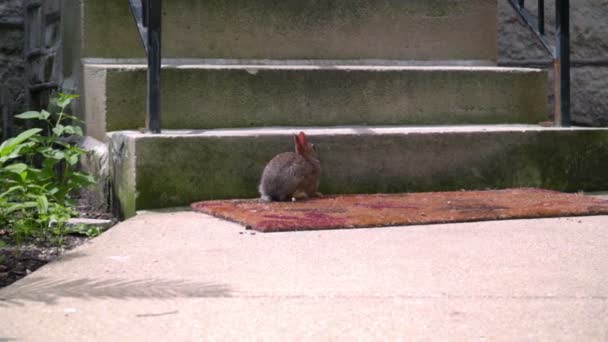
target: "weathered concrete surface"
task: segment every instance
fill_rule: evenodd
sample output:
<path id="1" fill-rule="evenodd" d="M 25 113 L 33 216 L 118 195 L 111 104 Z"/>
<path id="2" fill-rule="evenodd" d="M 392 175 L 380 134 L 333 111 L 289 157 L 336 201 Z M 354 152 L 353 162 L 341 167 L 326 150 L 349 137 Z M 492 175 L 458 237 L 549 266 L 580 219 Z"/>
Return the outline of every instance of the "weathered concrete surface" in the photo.
<path id="1" fill-rule="evenodd" d="M 252 2 L 247 0 L 217 1 L 174 0 L 163 3 L 163 57 L 192 58 L 346 59 L 357 58 L 415 59 L 496 59 L 496 0 L 443 1 L 439 0 L 412 0 L 408 1 L 378 0 L 325 0 L 310 2 L 295 0 L 282 1 L 268 0 Z M 118 0 L 85 0 L 77 13 L 82 13 L 82 29 L 83 57 L 99 57 L 114 58 L 143 56 L 143 50 L 126 1 Z"/>
<path id="2" fill-rule="evenodd" d="M 45 341 L 146 341 L 164 339 L 175 341 L 239 340 L 272 341 L 328 340 L 334 341 L 439 340 L 462 341 L 482 340 L 501 341 L 606 341 L 608 335 L 608 216 L 531 220 L 335 231 L 262 234 L 251 235 L 239 226 L 195 213 L 147 213 L 119 225 L 90 242 L 0 292 L 0 337 L 7 340 Z"/>
<path id="3" fill-rule="evenodd" d="M 80 168 L 94 177 L 96 182 L 92 185 L 80 192 L 80 196 L 86 198 L 89 206 L 96 211 L 105 212 L 110 212 L 112 208 L 112 167 L 109 159 L 110 155 L 107 144 L 97 140 L 87 135 L 79 144 L 79 147 L 85 151 L 80 160 Z"/>
<path id="4" fill-rule="evenodd" d="M 608 2 L 604 0 L 579 0 L 571 3 L 571 43 L 573 60 L 590 59 L 606 59 L 608 52 Z M 598 126 L 608 126 L 608 67 L 595 67 L 573 68 L 572 73 L 572 108 L 573 120 L 578 124 Z M 547 60 L 551 58 L 529 29 L 521 22 L 517 18 L 515 13 L 507 1 L 498 1 L 498 52 L 499 60 L 503 62 L 519 62 Z M 554 0 L 546 4 L 547 26 L 548 32 L 553 32 L 554 22 Z M 535 11 L 536 1 L 526 2 L 526 6 Z"/>
<path id="5" fill-rule="evenodd" d="M 373 193 L 521 187 L 538 187 L 569 191 L 587 190 L 596 191 L 608 189 L 608 129 L 553 128 L 519 125 L 488 126 L 308 128 L 280 128 L 166 132 L 160 135 L 152 135 L 135 132 L 112 132 L 111 159 L 114 163 L 114 189 L 126 216 L 134 215 L 135 210 L 186 205 L 198 200 L 257 196 L 257 185 L 264 165 L 275 155 L 281 152 L 293 150 L 291 135 L 303 129 L 317 146 L 322 163 L 321 193 Z"/>
<path id="6" fill-rule="evenodd" d="M 179 64 L 164 66 L 162 77 L 162 99 L 163 127 L 169 129 L 194 129 L 265 126 L 400 125 L 447 124 L 536 123 L 549 119 L 546 109 L 546 73 L 535 69 L 484 67 L 396 66 L 244 65 L 204 65 Z M 87 132 L 101 140 L 106 132 L 144 127 L 146 72 L 145 65 L 86 64 L 84 74 Z"/>

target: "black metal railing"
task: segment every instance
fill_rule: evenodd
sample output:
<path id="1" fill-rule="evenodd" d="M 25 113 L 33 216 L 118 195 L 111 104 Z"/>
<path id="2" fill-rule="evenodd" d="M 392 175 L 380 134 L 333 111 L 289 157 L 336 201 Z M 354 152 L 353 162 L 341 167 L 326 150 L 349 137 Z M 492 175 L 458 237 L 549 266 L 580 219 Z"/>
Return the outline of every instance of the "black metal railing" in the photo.
<path id="1" fill-rule="evenodd" d="M 553 41 L 547 36 L 545 28 L 545 5 L 544 0 L 537 0 L 538 9 L 536 17 L 525 6 L 525 0 L 507 0 L 512 6 L 522 19 L 536 35 L 544 47 L 551 55 L 553 59 L 554 76 L 555 110 L 554 116 L 556 126 L 571 126 L 570 111 L 570 65 L 569 0 L 555 0 L 556 17 L 555 22 L 555 35 Z M 147 56 L 147 112 L 146 127 L 149 132 L 156 133 L 161 133 L 160 92 L 161 52 L 161 0 L 128 0 L 134 18 Z"/>
<path id="2" fill-rule="evenodd" d="M 2 134 L 0 142 L 5 140 L 12 136 L 12 119 L 10 116 L 11 107 L 9 99 L 8 89 L 6 85 L 0 85 L 0 112 L 2 116 Z"/>
<path id="3" fill-rule="evenodd" d="M 147 57 L 147 106 L 146 127 L 149 133 L 161 133 L 160 92 L 161 54 L 161 0 L 129 0 L 130 8 L 138 28 L 139 32 Z"/>
<path id="4" fill-rule="evenodd" d="M 525 8 L 525 0 L 508 0 L 509 2 L 521 18 L 536 35 L 544 47 L 551 55 L 553 59 L 554 77 L 554 99 L 555 103 L 554 108 L 554 118 L 556 126 L 562 126 L 566 127 L 571 125 L 570 110 L 570 71 L 571 67 L 570 58 L 570 46 L 569 11 L 570 9 L 569 0 L 555 0 L 555 35 L 553 41 L 547 36 L 545 28 L 545 7 L 544 0 L 537 0 L 538 16 L 534 16 L 529 10 Z"/>

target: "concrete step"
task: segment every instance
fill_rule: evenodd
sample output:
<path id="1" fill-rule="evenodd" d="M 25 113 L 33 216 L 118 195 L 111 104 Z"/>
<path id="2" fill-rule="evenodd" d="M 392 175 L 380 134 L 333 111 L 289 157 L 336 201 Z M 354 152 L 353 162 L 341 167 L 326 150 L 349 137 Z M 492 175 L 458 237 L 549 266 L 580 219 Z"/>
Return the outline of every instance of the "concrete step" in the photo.
<path id="1" fill-rule="evenodd" d="M 124 214 L 131 217 L 136 210 L 187 205 L 192 202 L 207 199 L 257 197 L 257 185 L 264 165 L 277 153 L 293 150 L 291 134 L 304 130 L 318 148 L 322 163 L 321 191 L 325 194 L 402 192 L 519 187 L 538 187 L 567 191 L 596 191 L 608 189 L 608 128 L 551 128 L 529 125 L 493 125 L 485 126 L 383 127 L 300 128 L 296 127 L 194 131 L 167 131 L 159 136 L 126 131 L 110 133 L 111 159 L 114 163 L 114 189 Z"/>
<path id="2" fill-rule="evenodd" d="M 535 124 L 547 120 L 547 91 L 546 72 L 534 69 L 489 67 L 439 66 L 299 65 L 249 65 L 185 64 L 178 63 L 164 65 L 162 76 L 162 125 L 169 129 L 201 129 L 272 126 L 398 125 L 529 123 Z M 84 64 L 85 113 L 88 134 L 102 140 L 108 131 L 137 129 L 144 126 L 146 69 L 144 65 L 120 64 Z"/>
<path id="3" fill-rule="evenodd" d="M 172 0 L 163 2 L 163 53 L 164 57 L 189 58 L 349 59 L 381 58 L 386 59 L 445 59 L 496 60 L 497 5 L 495 0 L 466 0 L 462 1 L 420 0 L 397 1 L 393 0 L 324 0 L 312 1 L 290 0 L 247 0 L 213 1 Z M 81 46 L 81 57 L 127 58 L 143 56 L 143 50 L 126 0 L 84 0 L 67 2 L 64 6 L 64 41 L 72 41 L 72 47 Z"/>

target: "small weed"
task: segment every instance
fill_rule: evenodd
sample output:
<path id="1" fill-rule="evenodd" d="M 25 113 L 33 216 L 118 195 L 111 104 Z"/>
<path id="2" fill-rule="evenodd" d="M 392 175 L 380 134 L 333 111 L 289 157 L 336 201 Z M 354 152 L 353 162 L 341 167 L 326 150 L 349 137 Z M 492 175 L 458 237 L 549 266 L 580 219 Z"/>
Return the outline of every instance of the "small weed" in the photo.
<path id="1" fill-rule="evenodd" d="M 77 96 L 68 94 L 59 94 L 53 101 L 58 110 L 52 113 L 46 110 L 26 112 L 15 116 L 16 118 L 35 121 L 41 128 L 33 128 L 25 131 L 13 138 L 4 141 L 0 146 L 0 227 L 7 227 L 16 243 L 34 240 L 41 240 L 61 244 L 67 231 L 66 225 L 68 220 L 77 214 L 72 196 L 78 190 L 93 184 L 94 180 L 90 175 L 77 171 L 77 166 L 84 151 L 72 142 L 72 137 L 83 135 L 82 128 L 69 124 L 80 120 L 66 113 L 66 109 Z"/>
<path id="2" fill-rule="evenodd" d="M 102 230 L 98 227 L 92 226 L 92 227 L 82 224 L 79 225 L 71 228 L 69 231 L 70 234 L 76 234 L 83 235 L 89 238 L 94 238 L 98 236 L 102 233 Z"/>

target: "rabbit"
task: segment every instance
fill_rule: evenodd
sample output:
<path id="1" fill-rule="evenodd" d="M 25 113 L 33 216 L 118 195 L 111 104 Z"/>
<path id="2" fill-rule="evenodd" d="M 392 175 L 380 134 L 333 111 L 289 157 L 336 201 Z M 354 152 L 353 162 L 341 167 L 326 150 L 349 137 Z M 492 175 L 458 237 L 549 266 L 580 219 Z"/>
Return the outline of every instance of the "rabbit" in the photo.
<path id="1" fill-rule="evenodd" d="M 299 199 L 305 199 L 309 197 L 318 197 L 323 196 L 318 191 L 321 169 L 321 163 L 315 148 L 314 144 L 308 142 L 304 132 L 300 132 L 299 134 L 294 136 L 295 152 L 286 152 L 276 155 L 264 168 L 258 189 L 262 200 L 267 201 L 295 201 Z"/>

